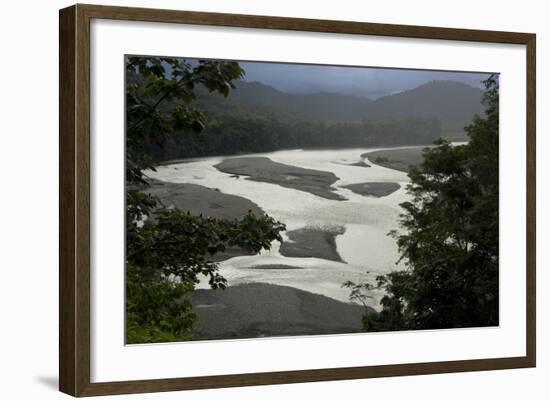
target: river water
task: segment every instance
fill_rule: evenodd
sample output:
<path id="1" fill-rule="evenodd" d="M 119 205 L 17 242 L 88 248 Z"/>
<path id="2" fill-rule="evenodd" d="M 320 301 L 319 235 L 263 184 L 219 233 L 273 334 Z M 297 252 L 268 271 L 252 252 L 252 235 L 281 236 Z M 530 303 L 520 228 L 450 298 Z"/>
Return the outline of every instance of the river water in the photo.
<path id="1" fill-rule="evenodd" d="M 229 156 L 211 157 L 158 167 L 156 172 L 147 172 L 150 177 L 166 182 L 181 183 L 191 183 L 218 189 L 222 192 L 247 198 L 257 204 L 269 215 L 286 224 L 289 231 L 306 227 L 345 226 L 345 232 L 336 237 L 337 250 L 343 262 L 314 258 L 285 257 L 279 253 L 279 242 L 274 242 L 270 251 L 262 251 L 259 255 L 235 257 L 220 263 L 220 271 L 230 285 L 253 282 L 261 282 L 289 286 L 348 302 L 349 290 L 340 286 L 347 280 L 374 283 L 377 275 L 404 268 L 402 264 L 396 264 L 399 258 L 395 239 L 387 235 L 390 230 L 398 229 L 399 204 L 407 199 L 405 187 L 409 180 L 405 173 L 373 164 L 367 159 L 363 159 L 372 167 L 368 168 L 346 165 L 362 160 L 361 155 L 381 148 L 337 150 L 286 150 L 269 153 L 241 155 L 233 157 L 267 157 L 276 162 L 304 168 L 333 172 L 340 179 L 332 185 L 338 193 L 349 200 L 344 201 L 330 200 L 302 191 L 273 184 L 242 179 L 237 180 L 212 167 Z M 365 182 L 397 182 L 402 188 L 382 198 L 362 196 L 342 187 L 346 185 Z M 273 264 L 297 267 L 302 269 L 254 269 L 254 267 Z M 376 290 L 368 303 L 378 310 L 382 292 Z M 207 283 L 201 283 L 198 288 L 208 288 Z"/>

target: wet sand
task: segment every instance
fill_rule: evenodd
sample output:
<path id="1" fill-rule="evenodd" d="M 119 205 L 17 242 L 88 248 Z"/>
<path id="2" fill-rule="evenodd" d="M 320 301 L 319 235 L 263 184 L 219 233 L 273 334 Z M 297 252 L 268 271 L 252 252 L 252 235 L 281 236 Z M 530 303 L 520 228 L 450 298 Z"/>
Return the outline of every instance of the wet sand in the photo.
<path id="1" fill-rule="evenodd" d="M 244 217 L 249 211 L 257 215 L 263 215 L 264 211 L 257 205 L 246 198 L 227 194 L 196 184 L 190 184 L 168 183 L 156 180 L 149 180 L 150 186 L 146 188 L 147 192 L 159 197 L 166 207 L 175 207 L 195 215 L 200 215 L 217 218 L 232 219 Z M 345 233 L 343 227 L 325 229 L 309 228 L 286 232 L 290 241 L 286 241 L 281 244 L 281 254 L 290 257 L 313 257 L 337 261 L 342 261 L 336 249 L 335 236 Z M 222 261 L 237 256 L 250 255 L 242 249 L 235 247 L 208 257 L 213 261 Z"/>
<path id="2" fill-rule="evenodd" d="M 148 193 L 158 196 L 162 202 L 167 207 L 175 207 L 194 215 L 201 215 L 209 217 L 227 219 L 239 219 L 246 215 L 249 211 L 257 215 L 262 215 L 266 213 L 255 203 L 243 197 L 223 193 L 210 188 L 195 184 L 191 184 L 169 183 L 156 180 L 148 180 L 150 186 L 144 189 Z M 238 256 L 251 255 L 243 249 L 236 247 L 228 247 L 226 251 L 217 253 L 212 256 L 208 255 L 209 260 L 217 262 Z"/>
<path id="3" fill-rule="evenodd" d="M 148 193 L 158 196 L 166 207 L 174 207 L 188 212 L 193 215 L 200 215 L 217 218 L 231 219 L 240 218 L 245 215 L 250 211 L 257 215 L 262 215 L 266 213 L 255 203 L 243 197 L 223 193 L 214 189 L 195 184 L 189 184 L 171 183 L 155 180 L 148 180 L 149 186 L 143 189 Z"/>
<path id="4" fill-rule="evenodd" d="M 196 328 L 199 333 L 199 339 L 227 339 L 280 336 L 353 333 L 361 331 L 365 308 L 359 305 L 341 302 L 328 297 L 307 292 L 290 287 L 260 283 L 251 283 L 228 287 L 224 290 L 196 290 L 192 297 L 193 308 L 198 317 Z"/>
<path id="5" fill-rule="evenodd" d="M 312 257 L 341 262 L 343 261 L 337 251 L 335 237 L 344 233 L 345 227 L 337 227 L 333 228 L 327 228 L 326 230 L 314 228 L 303 228 L 285 233 L 289 239 L 281 244 L 280 252 L 283 256 L 290 257 Z"/>
<path id="6" fill-rule="evenodd" d="M 334 192 L 334 188 L 330 186 L 340 179 L 331 172 L 303 168 L 276 162 L 266 157 L 243 157 L 241 158 L 229 158 L 213 166 L 223 173 L 232 174 L 234 179 L 244 179 L 276 184 L 285 187 L 311 193 L 320 197 L 333 200 L 346 200 Z"/>
<path id="7" fill-rule="evenodd" d="M 364 183 L 359 183 L 347 185 L 342 187 L 349 189 L 355 193 L 363 196 L 382 197 L 387 196 L 400 189 L 400 185 L 398 183 L 386 182 L 366 182 Z"/>
<path id="8" fill-rule="evenodd" d="M 285 214 L 287 209 L 295 204 L 300 211 L 300 219 L 285 236 L 286 243 L 276 247 L 274 255 L 261 255 L 272 259 L 255 262 L 257 257 L 228 259 L 241 253 L 216 255 L 216 261 L 224 260 L 219 271 L 228 278 L 230 285 L 225 291 L 207 289 L 206 285 L 192 294 L 194 310 L 200 318 L 196 326 L 204 339 L 243 338 L 273 336 L 351 333 L 360 331 L 365 310 L 361 305 L 346 303 L 349 292 L 340 285 L 347 279 L 358 279 L 364 275 L 354 265 L 365 266 L 361 258 L 344 259 L 345 251 L 340 255 L 337 250 L 336 240 L 348 235 L 325 227 L 342 227 L 352 222 L 376 225 L 381 218 L 380 214 L 392 212 L 384 206 L 374 215 L 355 214 L 355 209 L 349 210 L 348 202 L 333 202 L 345 199 L 332 187 L 342 178 L 340 185 L 351 184 L 371 180 L 375 182 L 395 182 L 402 178 L 402 174 L 383 169 L 358 165 L 359 155 L 369 149 L 361 150 L 331 159 L 323 154 L 319 161 L 307 159 L 308 153 L 292 152 L 287 160 L 277 154 L 271 158 L 253 155 L 249 157 L 217 158 L 210 164 L 201 162 L 158 168 L 166 174 L 151 174 L 173 182 L 154 182 L 149 191 L 160 196 L 167 206 L 177 207 L 193 214 L 224 218 L 239 218 L 250 210 L 261 213 L 265 210 L 278 216 L 281 221 L 293 221 L 294 214 Z M 378 250 L 387 248 L 379 240 L 376 245 L 363 247 L 361 252 L 369 254 L 375 266 L 385 266 Z M 343 190 L 342 195 L 346 193 L 360 206 L 362 197 Z M 291 165 L 296 158 L 299 167 Z M 333 207 L 338 218 L 332 218 Z M 318 227 L 317 223 L 331 222 Z M 284 257 L 295 257 L 291 262 Z M 253 201 L 246 199 L 248 192 Z M 380 231 L 387 232 L 385 225 Z M 333 164 L 346 164 L 340 167 Z M 228 193 L 219 192 L 217 188 Z"/>
<path id="9" fill-rule="evenodd" d="M 361 157 L 366 158 L 371 162 L 381 166 L 408 173 L 410 165 L 419 165 L 422 161 L 422 153 L 423 147 L 416 147 L 412 148 L 382 150 L 362 154 Z"/>

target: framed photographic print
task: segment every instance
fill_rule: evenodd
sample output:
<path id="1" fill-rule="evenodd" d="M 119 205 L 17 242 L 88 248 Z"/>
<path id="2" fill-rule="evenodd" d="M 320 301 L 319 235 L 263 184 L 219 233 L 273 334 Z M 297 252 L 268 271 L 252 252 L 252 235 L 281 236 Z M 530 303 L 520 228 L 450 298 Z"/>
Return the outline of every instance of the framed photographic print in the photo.
<path id="1" fill-rule="evenodd" d="M 131 393 L 535 367 L 535 34 L 86 5 L 76 5 L 60 11 L 60 391 L 76 396 Z"/>

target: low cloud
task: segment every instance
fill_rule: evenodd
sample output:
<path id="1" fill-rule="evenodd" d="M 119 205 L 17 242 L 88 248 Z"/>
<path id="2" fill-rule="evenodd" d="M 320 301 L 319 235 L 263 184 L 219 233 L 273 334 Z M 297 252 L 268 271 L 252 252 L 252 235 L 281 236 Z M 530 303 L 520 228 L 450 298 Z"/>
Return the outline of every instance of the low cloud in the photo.
<path id="1" fill-rule="evenodd" d="M 285 92 L 298 93 L 331 92 L 350 94 L 375 98 L 389 94 L 414 88 L 427 82 L 438 80 L 449 80 L 461 82 L 477 87 L 482 87 L 482 81 L 488 77 L 489 73 L 478 73 L 443 71 L 415 70 L 376 68 L 311 65 L 279 63 L 253 62 L 240 62 L 246 72 L 245 81 L 258 81 Z"/>

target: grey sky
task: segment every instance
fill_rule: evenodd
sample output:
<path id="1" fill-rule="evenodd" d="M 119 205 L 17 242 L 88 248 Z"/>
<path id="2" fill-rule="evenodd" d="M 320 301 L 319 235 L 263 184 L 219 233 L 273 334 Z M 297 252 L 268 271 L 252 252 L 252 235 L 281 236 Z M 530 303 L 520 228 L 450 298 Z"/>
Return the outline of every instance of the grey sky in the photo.
<path id="1" fill-rule="evenodd" d="M 447 72 L 420 70 L 386 69 L 376 68 L 327 66 L 257 62 L 239 62 L 246 72 L 245 81 L 258 81 L 285 92 L 297 93 L 332 92 L 359 95 L 374 98 L 396 92 L 414 88 L 424 83 L 435 80 L 450 80 L 462 82 L 477 87 L 483 87 L 481 81 L 487 78 L 489 74 L 481 73 Z"/>

